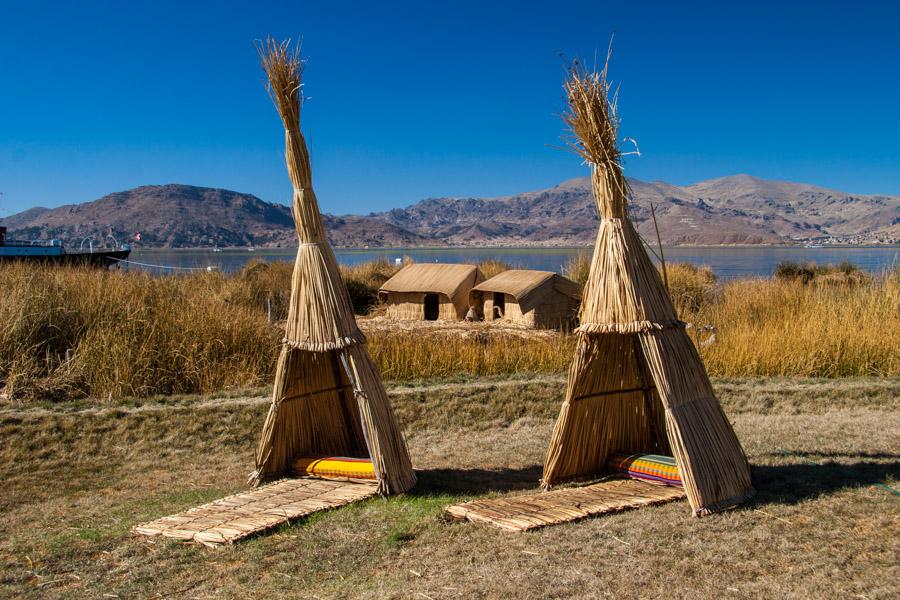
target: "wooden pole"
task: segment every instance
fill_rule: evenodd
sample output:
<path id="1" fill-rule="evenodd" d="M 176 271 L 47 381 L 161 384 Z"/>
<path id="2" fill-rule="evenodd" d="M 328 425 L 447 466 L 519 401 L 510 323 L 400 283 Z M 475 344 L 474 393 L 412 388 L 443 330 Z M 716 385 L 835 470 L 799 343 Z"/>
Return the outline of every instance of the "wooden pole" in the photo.
<path id="1" fill-rule="evenodd" d="M 664 282 L 667 292 L 669 292 L 669 285 L 665 260 L 657 221 L 655 211 L 655 204 L 651 203 L 650 206 L 656 234 L 659 250 Z"/>

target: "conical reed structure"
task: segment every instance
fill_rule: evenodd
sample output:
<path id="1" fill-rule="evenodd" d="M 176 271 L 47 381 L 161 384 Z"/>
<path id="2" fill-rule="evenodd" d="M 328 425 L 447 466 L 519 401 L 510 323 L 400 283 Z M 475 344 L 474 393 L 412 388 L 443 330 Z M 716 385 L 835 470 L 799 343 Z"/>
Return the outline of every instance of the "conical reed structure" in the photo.
<path id="1" fill-rule="evenodd" d="M 313 188 L 308 150 L 300 128 L 303 63 L 298 49 L 292 50 L 288 42 L 277 43 L 270 39 L 260 47 L 261 62 L 268 79 L 270 93 L 285 127 L 286 164 L 294 190 L 292 211 L 299 239 L 299 248 L 293 272 L 291 296 L 285 336 L 277 367 L 272 404 L 265 423 L 256 456 L 256 470 L 250 478 L 254 484 L 273 479 L 290 472 L 293 462 L 299 457 L 317 455 L 336 455 L 371 458 L 381 494 L 403 492 L 414 485 L 415 477 L 404 440 L 397 424 L 380 377 L 371 360 L 364 336 L 357 326 L 346 287 L 340 276 L 336 259 L 328 242 Z"/>
<path id="2" fill-rule="evenodd" d="M 609 456 L 615 452 L 650 452 L 675 456 L 694 515 L 700 516 L 740 502 L 753 494 L 748 463 L 736 435 L 718 403 L 699 354 L 676 315 L 671 299 L 627 215 L 628 186 L 622 171 L 615 97 L 610 99 L 606 68 L 600 73 L 588 72 L 576 64 L 564 85 L 569 107 L 564 119 L 572 132 L 570 146 L 592 166 L 592 186 L 601 219 L 588 281 L 585 285 L 575 359 L 570 367 L 566 397 L 554 429 L 544 466 L 543 485 L 547 487 L 562 481 L 597 477 L 605 471 Z"/>

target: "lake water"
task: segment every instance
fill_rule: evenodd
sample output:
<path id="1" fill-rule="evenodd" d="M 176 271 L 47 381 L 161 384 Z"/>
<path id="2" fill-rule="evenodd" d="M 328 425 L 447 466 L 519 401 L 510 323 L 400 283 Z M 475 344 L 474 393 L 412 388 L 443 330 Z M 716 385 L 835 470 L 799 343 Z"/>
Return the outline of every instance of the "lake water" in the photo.
<path id="1" fill-rule="evenodd" d="M 900 264 L 900 247 L 882 247 L 837 247 L 815 248 L 787 247 L 679 247 L 663 248 L 667 262 L 684 262 L 711 267 L 720 278 L 770 276 L 779 262 L 787 260 L 816 263 L 822 265 L 848 261 L 870 272 L 878 272 Z M 338 262 L 350 265 L 385 257 L 389 262 L 407 255 L 417 262 L 473 263 L 490 259 L 500 260 L 516 267 L 561 272 L 565 264 L 581 252 L 592 252 L 590 248 L 401 248 L 397 249 L 335 249 Z M 216 252 L 201 250 L 134 250 L 128 267 L 162 273 L 213 267 L 228 272 L 238 270 L 251 260 L 293 262 L 297 249 L 258 249 L 252 252 L 242 249 L 229 249 Z"/>

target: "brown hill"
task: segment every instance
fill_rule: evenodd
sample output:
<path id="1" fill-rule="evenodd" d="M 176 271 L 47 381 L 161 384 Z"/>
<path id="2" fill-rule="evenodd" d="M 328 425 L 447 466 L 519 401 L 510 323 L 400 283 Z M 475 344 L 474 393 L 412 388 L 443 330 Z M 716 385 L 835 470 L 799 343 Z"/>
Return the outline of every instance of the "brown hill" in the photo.
<path id="1" fill-rule="evenodd" d="M 109 235 L 121 242 L 132 240 L 140 232 L 142 246 L 151 247 L 189 247 L 246 245 L 250 244 L 273 245 L 289 242 L 293 226 L 290 211 L 287 207 L 262 201 L 254 196 L 226 190 L 173 184 L 141 187 L 111 194 L 92 202 L 64 206 L 40 212 L 32 219 L 22 223 L 16 214 L 10 220 L 17 224 L 11 228 L 11 236 L 26 239 L 62 239 L 70 245 L 88 237 L 97 242 L 111 241 Z"/>
<path id="2" fill-rule="evenodd" d="M 828 240 L 834 243 L 900 242 L 900 197 L 851 195 L 810 185 L 764 180 L 742 174 L 680 187 L 661 182 L 629 181 L 633 192 L 632 215 L 644 239 L 656 239 L 649 208 L 654 203 L 664 244 L 778 244 Z M 289 209 L 283 205 L 266 202 L 254 196 L 226 190 L 179 185 L 146 186 L 105 196 L 97 201 L 51 209 L 35 208 L 4 219 L 14 237 L 29 239 L 63 238 L 70 246 L 84 239 L 129 241 L 140 231 L 143 247 L 266 246 L 293 246 L 296 242 Z M 468 198 L 426 199 L 408 207 L 366 216 L 324 216 L 333 244 L 347 247 L 473 245 L 584 245 L 594 241 L 598 219 L 587 178 L 578 178 L 548 189 L 492 199 Z"/>
<path id="3" fill-rule="evenodd" d="M 630 179 L 633 196 L 631 214 L 644 239 L 656 239 L 650 212 L 651 203 L 656 205 L 661 236 L 665 244 L 779 244 L 830 240 L 835 242 L 874 243 L 900 239 L 900 197 L 874 196 L 854 196 L 808 185 L 764 180 L 744 175 L 737 175 L 684 187 Z M 407 230 L 455 245 L 490 242 L 501 245 L 534 245 L 591 244 L 595 238 L 598 218 L 587 177 L 567 181 L 551 189 L 489 200 L 450 198 L 425 200 L 404 209 L 396 209 L 383 214 L 383 218 Z"/>

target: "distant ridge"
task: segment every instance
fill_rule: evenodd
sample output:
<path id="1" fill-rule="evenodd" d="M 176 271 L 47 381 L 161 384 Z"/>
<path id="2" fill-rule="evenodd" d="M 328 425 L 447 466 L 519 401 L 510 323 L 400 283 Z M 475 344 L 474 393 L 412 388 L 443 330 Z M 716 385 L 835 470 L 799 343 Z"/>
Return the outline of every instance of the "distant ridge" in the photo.
<path id="1" fill-rule="evenodd" d="M 761 179 L 745 175 L 735 175 L 684 186 L 629 179 L 634 196 L 631 207 L 634 222 L 645 239 L 656 239 L 648 205 L 654 202 L 663 242 L 669 245 L 786 244 L 821 242 L 844 244 L 900 243 L 900 196 L 852 195 L 811 185 Z M 288 247 L 297 244 L 289 207 L 268 202 L 249 194 L 220 189 L 170 184 L 145 186 L 105 196 L 95 201 L 50 209 L 36 207 L 1 220 L 13 237 L 25 239 L 61 239 L 73 245 L 90 236 L 97 244 L 111 236 L 122 243 L 140 233 L 140 246 L 166 248 L 228 246 Z M 422 200 L 408 207 L 365 216 L 324 216 L 333 245 L 347 247 L 458 246 L 508 245 L 525 246 L 587 245 L 594 241 L 598 219 L 587 177 L 566 181 L 550 189 L 497 198 L 439 198 Z"/>

